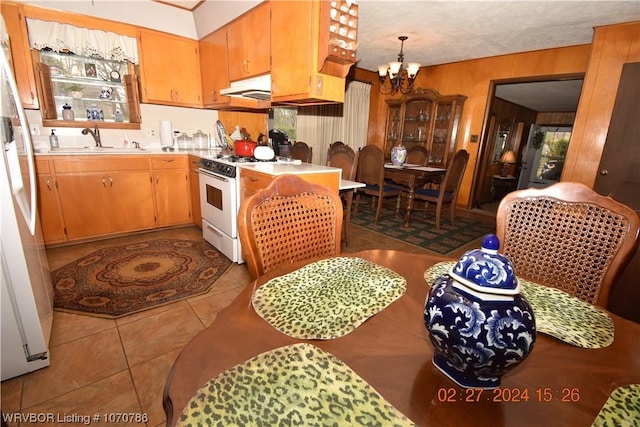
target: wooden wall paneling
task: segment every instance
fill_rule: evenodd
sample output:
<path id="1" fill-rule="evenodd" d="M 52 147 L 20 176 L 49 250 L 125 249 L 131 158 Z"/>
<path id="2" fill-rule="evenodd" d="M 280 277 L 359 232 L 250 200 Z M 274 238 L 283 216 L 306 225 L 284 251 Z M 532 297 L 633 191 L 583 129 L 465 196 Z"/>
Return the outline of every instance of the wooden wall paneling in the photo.
<path id="1" fill-rule="evenodd" d="M 245 112 L 220 110 L 218 114 L 218 118 L 223 124 L 228 135 L 230 135 L 235 129 L 235 125 L 240 125 L 241 128 L 244 127 L 250 135 L 253 141 L 257 141 L 259 134 L 261 133 L 268 135 L 268 113 L 261 113 Z"/>
<path id="2" fill-rule="evenodd" d="M 581 182 L 590 187 L 593 186 L 604 146 L 612 113 L 623 64 L 629 62 L 640 62 L 640 22 L 626 24 L 598 27 L 595 30 L 591 56 L 586 73 L 571 140 L 569 147 L 561 180 Z"/>

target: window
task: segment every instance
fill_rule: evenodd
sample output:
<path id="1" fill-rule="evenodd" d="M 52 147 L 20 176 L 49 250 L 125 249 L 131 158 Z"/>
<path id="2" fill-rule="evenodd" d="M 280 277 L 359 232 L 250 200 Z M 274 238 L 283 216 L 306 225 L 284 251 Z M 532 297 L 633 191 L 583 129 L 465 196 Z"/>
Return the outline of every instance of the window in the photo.
<path id="1" fill-rule="evenodd" d="M 270 110 L 269 119 L 269 129 L 277 129 L 283 132 L 291 141 L 296 140 L 297 136 L 297 107 L 278 107 Z"/>
<path id="2" fill-rule="evenodd" d="M 131 120 L 132 114 L 130 101 L 126 81 L 128 70 L 127 62 L 110 60 L 65 53 L 61 53 L 45 50 L 40 50 L 40 62 L 48 67 L 50 78 L 50 90 L 55 106 L 55 114 L 49 112 L 46 118 L 61 120 L 63 108 L 71 107 L 76 122 L 91 121 L 118 123 L 128 123 L 137 121 Z"/>

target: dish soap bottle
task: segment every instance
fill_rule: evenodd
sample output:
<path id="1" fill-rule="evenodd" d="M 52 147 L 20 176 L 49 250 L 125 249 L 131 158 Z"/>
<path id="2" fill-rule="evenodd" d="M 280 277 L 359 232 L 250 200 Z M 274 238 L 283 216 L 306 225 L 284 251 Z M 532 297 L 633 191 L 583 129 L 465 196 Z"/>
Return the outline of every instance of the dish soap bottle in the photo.
<path id="1" fill-rule="evenodd" d="M 58 136 L 54 134 L 55 129 L 52 129 L 49 138 L 50 147 L 53 148 L 59 148 L 59 145 Z"/>

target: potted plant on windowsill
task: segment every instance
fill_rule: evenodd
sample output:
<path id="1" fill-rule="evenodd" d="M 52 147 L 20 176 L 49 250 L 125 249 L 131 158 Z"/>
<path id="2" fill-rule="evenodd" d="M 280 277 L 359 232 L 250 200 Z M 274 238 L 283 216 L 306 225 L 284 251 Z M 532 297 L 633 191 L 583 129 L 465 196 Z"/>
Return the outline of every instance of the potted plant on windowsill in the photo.
<path id="1" fill-rule="evenodd" d="M 71 84 L 66 87 L 67 92 L 72 98 L 77 99 L 81 99 L 83 95 L 83 86 L 79 84 Z"/>

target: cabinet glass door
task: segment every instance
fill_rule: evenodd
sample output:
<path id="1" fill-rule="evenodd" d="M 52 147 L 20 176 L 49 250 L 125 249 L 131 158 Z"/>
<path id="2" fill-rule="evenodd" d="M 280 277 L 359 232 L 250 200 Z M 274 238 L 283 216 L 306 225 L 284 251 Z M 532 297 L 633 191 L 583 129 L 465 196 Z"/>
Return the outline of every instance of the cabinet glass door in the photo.
<path id="1" fill-rule="evenodd" d="M 451 114 L 452 110 L 452 104 L 448 103 L 438 103 L 435 116 L 432 143 L 430 149 L 430 163 L 440 165 L 446 165 L 449 142 L 448 140 L 450 133 Z"/>
<path id="2" fill-rule="evenodd" d="M 406 103 L 404 119 L 403 144 L 408 148 L 418 145 L 425 146 L 428 141 L 428 137 L 432 115 L 432 102 L 428 100 L 418 99 Z"/>
<path id="3" fill-rule="evenodd" d="M 388 110 L 387 119 L 386 130 L 385 153 L 388 154 L 393 146 L 397 145 L 400 140 L 400 135 L 402 131 L 400 124 L 401 109 L 400 104 L 396 106 L 389 106 Z"/>

